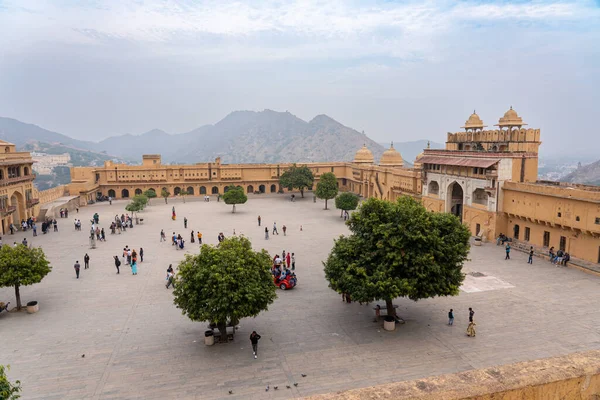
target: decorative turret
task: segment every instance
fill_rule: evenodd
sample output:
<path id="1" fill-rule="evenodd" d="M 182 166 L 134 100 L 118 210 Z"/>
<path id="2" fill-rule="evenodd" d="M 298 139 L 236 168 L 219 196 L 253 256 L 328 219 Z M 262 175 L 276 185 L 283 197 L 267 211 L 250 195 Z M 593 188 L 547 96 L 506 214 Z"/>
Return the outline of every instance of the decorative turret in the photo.
<path id="1" fill-rule="evenodd" d="M 510 128 L 513 127 L 519 127 L 527 125 L 523 121 L 521 117 L 518 116 L 517 112 L 513 110 L 512 105 L 509 110 L 504 114 L 504 116 L 499 119 L 499 123 L 495 125 L 501 128 L 506 127 Z"/>
<path id="2" fill-rule="evenodd" d="M 480 117 L 476 114 L 475 109 L 474 111 L 469 118 L 461 128 L 464 128 L 466 131 L 471 130 L 481 130 L 485 127 L 486 127 Z"/>
<path id="3" fill-rule="evenodd" d="M 381 157 L 379 165 L 383 166 L 392 167 L 402 167 L 404 163 L 400 153 L 396 150 L 395 150 L 393 146 L 393 142 L 392 141 L 390 148 L 385 151 Z"/>
<path id="4" fill-rule="evenodd" d="M 356 152 L 355 157 L 353 161 L 354 163 L 365 164 L 373 164 L 374 162 L 374 158 L 372 152 L 366 147 L 365 143 L 362 148 L 361 148 Z"/>

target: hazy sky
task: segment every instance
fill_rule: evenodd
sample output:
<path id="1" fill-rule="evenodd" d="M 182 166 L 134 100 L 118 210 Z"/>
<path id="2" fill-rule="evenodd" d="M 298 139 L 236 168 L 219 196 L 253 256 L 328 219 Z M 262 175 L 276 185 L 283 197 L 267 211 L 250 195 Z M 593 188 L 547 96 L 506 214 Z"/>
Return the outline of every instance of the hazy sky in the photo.
<path id="1" fill-rule="evenodd" d="M 235 1 L 19 0 L 0 0 L 0 115 L 11 117 L 79 138 L 94 140 L 121 133 L 140 133 L 156 128 L 177 134 L 220 119 L 235 109 L 288 111 L 306 120 L 323 113 L 380 141 L 430 139 L 445 141 L 446 132 L 458 130 L 474 109 L 490 127 L 512 105 L 531 127 L 541 127 L 544 151 L 596 152 L 600 139 L 596 114 L 600 101 L 600 1 L 531 1 L 501 2 L 439 1 L 423 2 L 401 1 Z"/>

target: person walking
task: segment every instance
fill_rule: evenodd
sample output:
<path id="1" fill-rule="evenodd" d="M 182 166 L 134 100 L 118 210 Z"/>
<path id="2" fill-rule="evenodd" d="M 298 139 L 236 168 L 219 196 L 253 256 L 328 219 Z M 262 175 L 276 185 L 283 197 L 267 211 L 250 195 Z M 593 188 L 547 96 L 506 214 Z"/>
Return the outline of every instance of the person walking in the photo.
<path id="1" fill-rule="evenodd" d="M 261 336 L 255 331 L 253 331 L 250 336 L 250 339 L 252 346 L 254 358 L 257 359 L 257 352 L 258 354 L 257 348 L 258 342 L 261 338 Z"/>
<path id="2" fill-rule="evenodd" d="M 166 236 L 163 229 L 161 229 L 160 236 L 160 242 L 166 241 Z"/>
<path id="3" fill-rule="evenodd" d="M 84 269 L 89 269 L 89 262 L 90 258 L 88 254 L 86 253 L 84 257 Z"/>
<path id="4" fill-rule="evenodd" d="M 295 255 L 293 252 L 291 255 L 291 262 L 292 268 L 291 268 L 293 272 L 295 269 Z"/>
<path id="5" fill-rule="evenodd" d="M 472 308 L 469 308 L 469 321 L 472 322 L 473 322 L 474 313 L 475 313 Z"/>
<path id="6" fill-rule="evenodd" d="M 187 221 L 188 223 L 187 217 L 184 217 L 184 229 L 187 229 Z"/>
<path id="7" fill-rule="evenodd" d="M 284 235 L 285 236 L 286 236 L 286 232 L 287 228 L 284 224 L 282 227 L 282 228 Z"/>
<path id="8" fill-rule="evenodd" d="M 261 224 L 261 217 L 259 214 L 257 219 L 258 221 L 258 225 L 260 228 Z"/>
<path id="9" fill-rule="evenodd" d="M 269 238 L 269 231 L 267 227 L 265 227 L 265 239 L 268 240 Z"/>
<path id="10" fill-rule="evenodd" d="M 175 288 L 174 281 L 174 271 L 172 267 L 172 264 L 170 264 L 167 270 L 167 279 L 166 277 L 167 282 L 166 287 L 167 289 L 172 285 L 174 289 Z"/>
<path id="11" fill-rule="evenodd" d="M 80 269 L 80 265 L 78 261 L 76 261 L 76 263 L 74 265 L 75 272 L 76 274 L 76 278 L 79 279 Z"/>
<path id="12" fill-rule="evenodd" d="M 142 247 L 140 247 L 139 255 L 140 257 L 140 262 L 143 262 L 144 251 Z"/>
<path id="13" fill-rule="evenodd" d="M 475 331 L 476 324 L 473 322 L 475 321 L 470 321 L 467 330 L 467 336 L 471 337 L 475 337 L 476 335 L 476 329 Z"/>
<path id="14" fill-rule="evenodd" d="M 532 264 L 532 259 L 534 254 L 534 250 L 532 245 L 530 248 L 528 260 L 529 265 L 530 264 Z"/>
<path id="15" fill-rule="evenodd" d="M 505 246 L 506 254 L 505 260 L 511 259 L 510 258 L 510 252 L 511 248 L 510 244 L 507 243 L 506 248 Z"/>
<path id="16" fill-rule="evenodd" d="M 453 324 L 454 318 L 453 309 L 449 309 L 451 310 L 448 313 L 448 325 L 452 326 Z"/>
<path id="17" fill-rule="evenodd" d="M 121 273 L 120 272 L 120 269 L 121 261 L 120 261 L 118 256 L 114 256 L 115 264 L 115 266 L 117 270 L 117 274 Z"/>
<path id="18" fill-rule="evenodd" d="M 278 234 L 276 223 L 275 221 L 273 224 L 273 230 L 272 234 L 275 235 L 275 234 L 279 235 Z"/>

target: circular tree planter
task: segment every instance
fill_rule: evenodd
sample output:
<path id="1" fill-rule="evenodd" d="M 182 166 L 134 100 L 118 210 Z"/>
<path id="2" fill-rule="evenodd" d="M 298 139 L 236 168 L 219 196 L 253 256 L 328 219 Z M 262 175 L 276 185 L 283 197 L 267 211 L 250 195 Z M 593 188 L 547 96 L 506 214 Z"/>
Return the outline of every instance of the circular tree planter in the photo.
<path id="1" fill-rule="evenodd" d="M 384 319 L 384 330 L 389 331 L 394 331 L 395 329 L 395 322 L 394 318 L 390 316 L 386 316 Z"/>
<path id="2" fill-rule="evenodd" d="M 475 236 L 473 245 L 477 246 L 481 246 L 482 244 L 482 239 L 478 237 L 476 237 Z"/>
<path id="3" fill-rule="evenodd" d="M 210 346 L 214 345 L 214 335 L 212 330 L 206 330 L 205 333 L 205 345 Z"/>
<path id="4" fill-rule="evenodd" d="M 37 301 L 31 301 L 27 303 L 27 312 L 31 314 L 35 313 L 39 311 L 39 305 Z"/>

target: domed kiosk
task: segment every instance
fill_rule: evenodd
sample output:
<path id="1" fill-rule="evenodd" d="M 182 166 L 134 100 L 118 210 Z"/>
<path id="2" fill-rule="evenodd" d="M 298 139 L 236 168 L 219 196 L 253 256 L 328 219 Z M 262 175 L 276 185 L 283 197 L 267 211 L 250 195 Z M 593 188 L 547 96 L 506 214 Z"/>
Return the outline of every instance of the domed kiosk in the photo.
<path id="1" fill-rule="evenodd" d="M 374 162 L 374 158 L 372 153 L 368 148 L 367 149 L 366 144 L 356 152 L 355 157 L 353 161 L 354 163 L 365 164 L 373 164 Z"/>
<path id="2" fill-rule="evenodd" d="M 463 128 L 467 131 L 471 130 L 475 131 L 477 130 L 481 130 L 485 127 L 486 127 L 481 119 L 478 115 L 474 109 L 474 111 L 469 118 L 465 123 L 465 124 L 462 128 Z"/>
<path id="3" fill-rule="evenodd" d="M 400 153 L 393 147 L 393 143 L 392 141 L 390 148 L 385 151 L 381 157 L 379 165 L 387 167 L 402 167 L 404 163 Z"/>
<path id="4" fill-rule="evenodd" d="M 521 117 L 518 116 L 517 112 L 513 110 L 512 105 L 509 110 L 504 114 L 504 116 L 499 119 L 499 123 L 495 125 L 501 128 L 501 129 L 505 127 L 511 129 L 509 128 L 515 127 L 519 128 L 526 125 L 523 121 Z"/>

